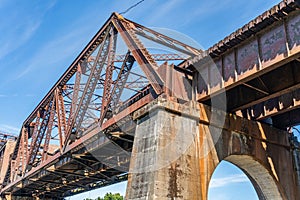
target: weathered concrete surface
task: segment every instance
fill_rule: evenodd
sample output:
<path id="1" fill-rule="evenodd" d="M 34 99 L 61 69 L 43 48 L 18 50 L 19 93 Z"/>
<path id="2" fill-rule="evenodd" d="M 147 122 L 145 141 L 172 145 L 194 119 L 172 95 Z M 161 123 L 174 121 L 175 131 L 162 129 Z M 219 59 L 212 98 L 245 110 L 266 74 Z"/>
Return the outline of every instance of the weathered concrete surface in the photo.
<path id="1" fill-rule="evenodd" d="M 189 200 L 193 199 L 202 200 L 207 199 L 208 186 L 212 175 L 219 162 L 226 160 L 238 166 L 248 175 L 261 199 L 286 199 L 293 200 L 300 199 L 299 189 L 293 164 L 293 158 L 287 132 L 276 129 L 260 123 L 244 119 L 218 111 L 210 112 L 210 108 L 201 104 L 181 105 L 167 100 L 157 100 L 135 113 L 137 125 L 129 176 L 126 199 L 180 199 Z"/>
<path id="2" fill-rule="evenodd" d="M 11 152 L 12 154 L 15 147 L 16 141 L 10 140 L 9 139 L 5 145 L 5 149 L 3 154 L 2 157 L 0 173 L 0 182 L 1 186 L 5 177 L 6 171 L 7 173 L 9 162 L 10 162 L 10 158 Z"/>

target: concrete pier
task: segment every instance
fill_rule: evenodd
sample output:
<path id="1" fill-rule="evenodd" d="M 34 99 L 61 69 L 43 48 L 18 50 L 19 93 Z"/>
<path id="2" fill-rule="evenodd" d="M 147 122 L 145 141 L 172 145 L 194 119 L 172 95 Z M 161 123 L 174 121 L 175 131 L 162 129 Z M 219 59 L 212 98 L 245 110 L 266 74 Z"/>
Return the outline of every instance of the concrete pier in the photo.
<path id="1" fill-rule="evenodd" d="M 299 187 L 295 178 L 296 172 L 293 166 L 293 156 L 289 139 L 289 133 L 258 122 L 248 120 L 217 110 L 212 111 L 208 106 L 196 103 L 179 104 L 174 102 L 161 99 L 151 103 L 134 114 L 137 124 L 130 169 L 126 199 L 163 199 L 206 200 L 211 177 L 216 167 L 222 160 L 226 160 L 236 165 L 248 176 L 255 188 L 260 199 L 285 199 L 294 200 L 299 199 Z"/>

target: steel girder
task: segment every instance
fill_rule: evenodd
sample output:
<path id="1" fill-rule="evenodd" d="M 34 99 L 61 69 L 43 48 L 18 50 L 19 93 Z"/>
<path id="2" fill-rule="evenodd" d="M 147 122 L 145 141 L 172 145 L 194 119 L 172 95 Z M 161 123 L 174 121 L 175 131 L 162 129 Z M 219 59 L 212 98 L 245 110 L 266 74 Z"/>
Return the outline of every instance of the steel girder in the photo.
<path id="1" fill-rule="evenodd" d="M 147 28 L 126 19 L 114 12 L 109 19 L 85 48 L 30 115 L 24 122 L 20 137 L 15 148 L 9 168 L 12 170 L 7 174 L 4 185 L 12 185 L 17 182 L 27 180 L 41 166 L 46 166 L 55 157 L 59 158 L 65 156 L 67 152 L 73 152 L 72 146 L 78 143 L 80 138 L 95 126 L 105 126 L 107 130 L 112 130 L 117 127 L 111 119 L 114 115 L 122 117 L 117 119 L 123 121 L 129 117 L 122 112 L 130 107 L 130 114 L 136 107 L 134 102 L 142 101 L 136 105 L 139 107 L 154 98 L 150 95 L 150 90 L 158 95 L 164 93 L 165 80 L 159 72 L 160 62 L 169 61 L 183 61 L 190 56 L 199 54 L 201 51 Z M 143 38 L 167 47 L 177 53 L 163 53 L 151 52 L 143 43 Z M 124 41 L 126 47 L 125 52 L 119 49 L 117 42 L 118 37 Z M 137 61 L 137 67 L 133 62 Z"/>

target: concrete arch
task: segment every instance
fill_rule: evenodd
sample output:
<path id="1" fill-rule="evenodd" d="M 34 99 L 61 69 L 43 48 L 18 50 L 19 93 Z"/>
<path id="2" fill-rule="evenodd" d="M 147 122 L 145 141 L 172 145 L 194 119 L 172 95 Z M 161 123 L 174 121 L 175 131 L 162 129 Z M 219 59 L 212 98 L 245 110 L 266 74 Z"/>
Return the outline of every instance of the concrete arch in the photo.
<path id="1" fill-rule="evenodd" d="M 216 167 L 213 172 L 208 183 L 207 200 L 222 199 L 240 199 L 241 197 L 237 196 L 233 193 L 231 193 L 231 190 L 240 191 L 242 197 L 246 194 L 247 199 L 258 199 L 258 194 L 255 188 L 253 183 L 251 182 L 249 177 L 241 168 L 234 164 L 226 160 L 221 160 Z"/>
<path id="2" fill-rule="evenodd" d="M 247 155 L 231 155 L 223 159 L 233 164 L 241 169 L 247 176 L 252 183 L 255 189 L 260 200 L 281 200 L 283 199 L 280 187 L 277 182 L 271 174 L 269 173 L 267 168 L 263 166 L 260 162 L 256 160 L 252 157 Z"/>
<path id="3" fill-rule="evenodd" d="M 132 156 L 130 169 L 138 169 L 164 161 L 170 158 L 170 152 L 181 152 L 180 156 L 165 166 L 156 170 L 129 174 L 126 199 L 130 200 L 141 199 L 155 199 L 168 200 L 172 199 L 185 200 L 207 200 L 209 183 L 213 173 L 222 160 L 229 161 L 241 169 L 248 177 L 256 190 L 260 200 L 298 200 L 300 196 L 297 175 L 294 168 L 293 156 L 289 139 L 290 134 L 286 131 L 280 130 L 265 124 L 245 119 L 229 114 L 225 116 L 226 119 L 224 124 L 215 123 L 209 126 L 211 110 L 203 105 L 199 105 L 199 109 L 192 106 L 195 104 L 187 105 L 183 105 L 168 101 L 168 102 L 161 101 L 146 108 L 134 116 L 139 119 L 135 134 L 138 135 L 147 132 L 148 136 L 148 140 L 139 141 L 135 140 L 133 147 L 133 152 L 140 150 L 154 152 L 155 158 L 152 159 L 144 154 L 139 154 L 142 156 Z M 182 139 L 172 146 L 173 150 L 164 151 L 160 150 L 177 134 L 181 135 Z M 176 125 L 180 124 L 184 124 L 184 129 L 173 129 L 169 127 L 175 127 L 170 122 L 177 120 Z M 182 152 L 182 145 L 187 137 L 190 146 Z M 156 114 L 151 118 L 144 117 L 150 112 Z M 161 126 L 166 127 L 161 132 Z M 152 143 L 149 147 L 149 138 Z M 198 118 L 200 112 L 200 118 Z"/>

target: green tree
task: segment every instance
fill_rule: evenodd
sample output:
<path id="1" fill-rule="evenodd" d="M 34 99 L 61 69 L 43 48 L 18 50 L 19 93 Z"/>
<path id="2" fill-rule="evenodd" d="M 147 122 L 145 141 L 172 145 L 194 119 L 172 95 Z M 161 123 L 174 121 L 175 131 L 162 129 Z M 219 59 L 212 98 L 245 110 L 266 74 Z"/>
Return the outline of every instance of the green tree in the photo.
<path id="1" fill-rule="evenodd" d="M 106 193 L 106 194 L 103 198 L 99 197 L 94 200 L 125 200 L 123 199 L 125 198 L 118 193 L 114 194 L 110 193 Z M 86 198 L 88 199 L 83 199 L 86 200 L 92 200 L 94 199 L 92 199 Z"/>
<path id="2" fill-rule="evenodd" d="M 102 200 L 123 200 L 124 199 L 123 196 L 122 196 L 118 193 L 114 194 L 110 193 L 107 193 L 104 197 L 104 199 Z"/>

